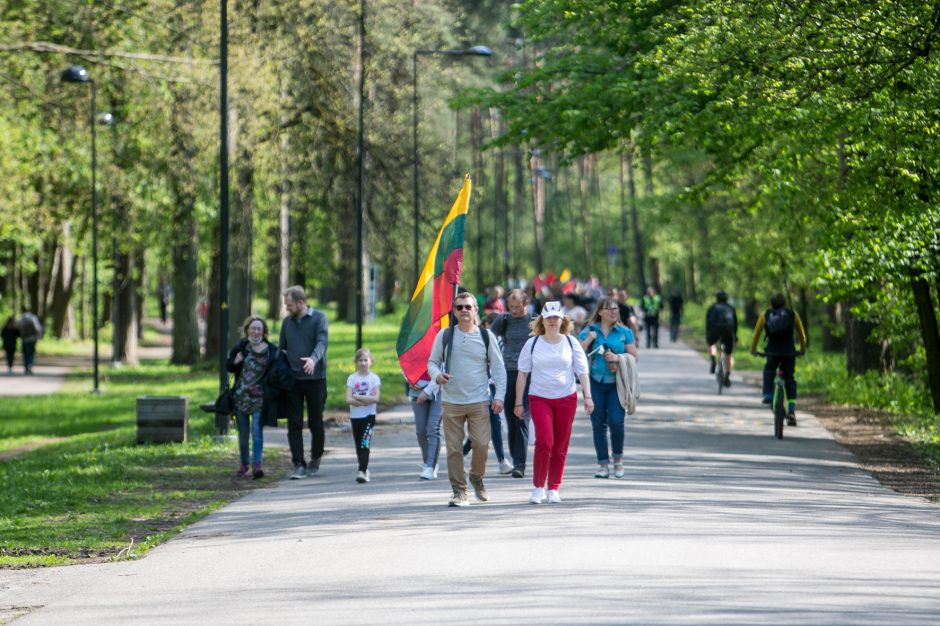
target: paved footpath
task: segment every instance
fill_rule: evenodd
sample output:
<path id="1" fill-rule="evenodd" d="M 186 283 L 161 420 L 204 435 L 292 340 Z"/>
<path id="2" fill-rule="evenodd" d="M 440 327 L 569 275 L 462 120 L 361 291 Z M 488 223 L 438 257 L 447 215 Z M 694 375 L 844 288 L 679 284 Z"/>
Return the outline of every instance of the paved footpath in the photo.
<path id="1" fill-rule="evenodd" d="M 453 510 L 444 506 L 450 491 L 446 480 L 418 482 L 418 455 L 410 426 L 385 422 L 376 435 L 370 485 L 354 483 L 354 453 L 346 432 L 330 431 L 329 452 L 318 476 L 252 493 L 201 521 L 139 561 L 0 574 L 0 605 L 32 610 L 15 624 L 283 624 L 773 624 L 938 624 L 940 612 L 940 508 L 923 500 L 902 496 L 881 487 L 806 413 L 781 442 L 773 439 L 769 411 L 760 405 L 756 389 L 739 384 L 718 398 L 701 357 L 682 347 L 641 352 L 642 400 L 628 427 L 627 473 L 625 479 L 596 480 L 588 418 L 577 417 L 561 505 L 527 505 L 530 481 L 492 475 L 495 463 L 489 463 L 491 503 Z"/>

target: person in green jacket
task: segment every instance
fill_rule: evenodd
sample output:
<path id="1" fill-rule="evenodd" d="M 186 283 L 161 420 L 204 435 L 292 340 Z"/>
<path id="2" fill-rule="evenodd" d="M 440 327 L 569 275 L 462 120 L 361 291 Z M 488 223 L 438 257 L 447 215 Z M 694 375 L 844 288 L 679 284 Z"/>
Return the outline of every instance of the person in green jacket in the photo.
<path id="1" fill-rule="evenodd" d="M 658 348 L 659 318 L 660 313 L 663 307 L 662 298 L 653 286 L 647 287 L 646 293 L 642 298 L 641 304 L 644 314 L 644 324 L 646 331 L 646 347 Z"/>

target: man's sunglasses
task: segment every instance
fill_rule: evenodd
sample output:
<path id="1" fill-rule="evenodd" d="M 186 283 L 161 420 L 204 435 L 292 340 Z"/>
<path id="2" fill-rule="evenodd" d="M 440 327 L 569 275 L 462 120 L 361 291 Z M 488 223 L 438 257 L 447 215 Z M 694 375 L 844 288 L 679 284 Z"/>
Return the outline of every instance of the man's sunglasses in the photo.
<path id="1" fill-rule="evenodd" d="M 467 310 L 469 311 L 472 310 L 473 305 L 469 304 L 454 304 L 454 309 L 458 311 Z"/>

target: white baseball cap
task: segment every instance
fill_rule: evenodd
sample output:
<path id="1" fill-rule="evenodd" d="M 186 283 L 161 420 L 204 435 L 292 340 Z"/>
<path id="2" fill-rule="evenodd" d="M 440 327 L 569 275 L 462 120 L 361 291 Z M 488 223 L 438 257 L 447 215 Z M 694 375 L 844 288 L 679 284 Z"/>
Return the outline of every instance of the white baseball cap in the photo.
<path id="1" fill-rule="evenodd" d="M 543 319 L 551 317 L 564 318 L 564 314 L 561 309 L 561 303 L 556 301 L 546 302 L 542 311 L 541 316 Z"/>

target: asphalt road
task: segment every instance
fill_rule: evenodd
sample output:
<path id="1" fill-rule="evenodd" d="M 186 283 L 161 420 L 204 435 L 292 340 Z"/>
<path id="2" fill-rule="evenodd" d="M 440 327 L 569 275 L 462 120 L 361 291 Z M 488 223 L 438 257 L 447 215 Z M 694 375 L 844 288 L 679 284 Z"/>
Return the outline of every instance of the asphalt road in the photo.
<path id="1" fill-rule="evenodd" d="M 528 505 L 531 481 L 498 476 L 491 452 L 487 483 L 493 501 L 463 509 L 447 508 L 448 481 L 417 481 L 419 455 L 411 427 L 387 415 L 374 440 L 371 484 L 356 484 L 354 453 L 348 434 L 332 429 L 320 474 L 303 481 L 284 481 L 270 489 L 254 492 L 211 515 L 139 561 L 20 572 L 0 572 L 0 604 L 10 616 L 25 613 L 15 624 L 283 624 L 892 624 L 938 624 L 940 616 L 940 508 L 883 488 L 808 414 L 800 414 L 800 425 L 775 441 L 769 413 L 754 388 L 738 384 L 717 397 L 703 359 L 679 345 L 640 353 L 642 399 L 627 428 L 626 477 L 596 480 L 589 420 L 578 415 L 560 505 Z"/>

